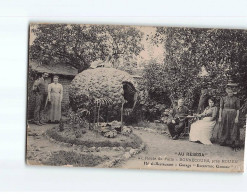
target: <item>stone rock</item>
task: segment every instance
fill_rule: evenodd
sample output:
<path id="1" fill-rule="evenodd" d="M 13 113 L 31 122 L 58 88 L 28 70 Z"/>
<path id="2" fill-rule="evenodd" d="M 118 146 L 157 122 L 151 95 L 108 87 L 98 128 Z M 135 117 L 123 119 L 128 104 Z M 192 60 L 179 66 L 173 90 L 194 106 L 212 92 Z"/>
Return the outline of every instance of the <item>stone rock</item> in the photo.
<path id="1" fill-rule="evenodd" d="M 122 156 L 126 159 L 127 159 L 131 157 L 130 153 L 128 152 L 127 152 Z"/>
<path id="2" fill-rule="evenodd" d="M 156 132 L 156 131 L 150 128 L 145 128 L 145 132 L 146 131 L 151 133 Z"/>
<path id="3" fill-rule="evenodd" d="M 140 149 L 140 150 L 144 150 L 145 149 L 145 145 L 143 144 L 141 144 Z"/>
<path id="4" fill-rule="evenodd" d="M 122 132 L 120 132 L 124 135 L 127 135 L 132 133 L 132 128 L 128 126 L 124 126 Z"/>
<path id="5" fill-rule="evenodd" d="M 99 147 L 95 150 L 100 151 L 103 149 L 100 147 Z"/>
<path id="6" fill-rule="evenodd" d="M 129 151 L 130 155 L 134 155 L 137 154 L 138 150 L 134 149 L 132 149 Z"/>
<path id="7" fill-rule="evenodd" d="M 96 150 L 96 147 L 91 147 L 90 149 L 94 151 Z"/>
<path id="8" fill-rule="evenodd" d="M 118 128 L 122 127 L 121 126 L 121 122 L 117 121 L 112 121 L 111 125 L 113 129 Z"/>
<path id="9" fill-rule="evenodd" d="M 125 147 L 127 148 L 124 150 L 129 151 L 133 148 L 129 147 Z"/>
<path id="10" fill-rule="evenodd" d="M 117 136 L 117 134 L 116 130 L 111 130 L 113 131 L 109 131 L 104 134 L 105 137 L 109 138 L 113 138 Z"/>
<path id="11" fill-rule="evenodd" d="M 118 147 L 120 151 L 124 151 L 125 149 L 121 146 L 119 147 Z"/>

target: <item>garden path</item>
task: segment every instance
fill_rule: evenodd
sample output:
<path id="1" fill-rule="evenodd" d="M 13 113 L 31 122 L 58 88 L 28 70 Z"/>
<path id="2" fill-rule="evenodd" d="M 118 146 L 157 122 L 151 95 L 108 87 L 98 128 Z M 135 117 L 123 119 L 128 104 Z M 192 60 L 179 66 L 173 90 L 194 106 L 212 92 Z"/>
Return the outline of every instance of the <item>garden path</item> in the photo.
<path id="1" fill-rule="evenodd" d="M 159 132 L 150 132 L 143 130 L 135 130 L 134 133 L 140 137 L 146 145 L 146 150 L 141 153 L 135 156 L 124 162 L 119 166 L 122 168 L 148 168 L 144 165 L 144 161 L 149 161 L 152 159 L 160 157 L 164 159 L 165 157 L 169 158 L 173 158 L 177 160 L 179 159 L 178 152 L 184 152 L 186 156 L 186 152 L 192 152 L 203 153 L 206 157 L 204 158 L 214 159 L 237 160 L 244 160 L 244 150 L 235 151 L 230 148 L 217 145 L 205 145 L 197 143 L 189 142 L 187 137 L 182 138 L 177 140 L 171 140 L 167 134 L 162 134 Z M 187 157 L 185 156 L 179 156 L 182 157 Z M 160 168 L 158 167 L 152 167 L 155 168 Z"/>
<path id="2" fill-rule="evenodd" d="M 33 124 L 29 124 L 27 130 L 27 143 L 26 147 L 27 151 L 26 156 L 28 159 L 28 163 L 31 164 L 35 164 L 40 165 L 39 161 L 44 160 L 46 160 L 48 156 L 47 154 L 60 149 L 62 147 L 60 146 L 50 142 L 43 134 L 44 133 L 48 130 L 46 129 L 50 129 L 56 126 L 58 124 L 47 124 L 42 126 L 38 126 Z"/>
<path id="3" fill-rule="evenodd" d="M 143 141 L 146 146 L 145 150 L 127 160 L 121 163 L 116 167 L 123 168 L 135 168 L 139 169 L 141 168 L 145 169 L 149 167 L 144 166 L 144 161 L 149 161 L 152 159 L 160 157 L 164 159 L 166 157 L 169 159 L 178 159 L 181 157 L 187 157 L 185 156 L 178 156 L 179 152 L 203 153 L 206 157 L 204 158 L 217 159 L 233 160 L 237 160 L 241 163 L 244 157 L 244 150 L 237 151 L 237 152 L 228 147 L 224 147 L 217 145 L 204 145 L 196 143 L 189 142 L 187 137 L 182 138 L 178 140 L 171 140 L 167 134 L 161 134 L 160 130 L 147 131 L 144 128 L 134 129 L 134 133 L 140 137 Z M 62 150 L 67 151 L 71 151 L 71 148 L 50 142 L 43 134 L 49 129 L 50 129 L 56 125 L 50 124 L 42 126 L 30 125 L 27 131 L 27 156 L 29 164 L 43 164 L 39 162 L 48 160 L 49 155 L 46 155 L 52 152 Z M 155 166 L 151 169 L 156 169 L 161 168 L 160 166 Z M 104 155 L 100 151 L 97 155 Z"/>
<path id="4" fill-rule="evenodd" d="M 59 124 L 47 124 L 42 126 L 38 126 L 33 124 L 29 124 L 29 126 L 27 130 L 27 140 L 26 151 L 27 164 L 34 165 L 40 165 L 47 164 L 47 162 L 50 162 L 50 158 L 52 154 L 57 153 L 60 151 L 68 152 L 72 152 L 76 155 L 77 154 L 90 154 L 103 157 L 109 157 L 109 161 L 119 157 L 123 155 L 124 151 L 117 151 L 109 149 L 110 150 L 103 150 L 99 152 L 97 151 L 85 151 L 76 146 L 71 146 L 65 145 L 58 143 L 51 142 L 44 134 L 46 131 L 58 125 Z"/>

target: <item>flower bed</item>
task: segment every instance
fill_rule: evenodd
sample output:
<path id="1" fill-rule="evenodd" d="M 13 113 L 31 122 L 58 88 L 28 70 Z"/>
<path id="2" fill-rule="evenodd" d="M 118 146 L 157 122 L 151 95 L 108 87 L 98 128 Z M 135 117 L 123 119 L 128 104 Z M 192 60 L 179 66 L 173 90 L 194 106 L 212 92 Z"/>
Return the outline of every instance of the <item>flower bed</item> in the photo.
<path id="1" fill-rule="evenodd" d="M 87 130 L 85 134 L 77 139 L 74 133 L 75 132 L 68 129 L 63 130 L 65 131 L 60 132 L 58 127 L 54 127 L 54 128 L 47 131 L 46 134 L 47 137 L 59 142 L 61 142 L 73 145 L 79 145 L 89 147 L 121 147 L 125 148 L 129 147 L 135 149 L 141 146 L 142 141 L 139 137 L 134 134 L 124 135 L 118 134 L 118 136 L 110 139 L 103 136 L 99 133 L 95 131 L 93 131 Z"/>

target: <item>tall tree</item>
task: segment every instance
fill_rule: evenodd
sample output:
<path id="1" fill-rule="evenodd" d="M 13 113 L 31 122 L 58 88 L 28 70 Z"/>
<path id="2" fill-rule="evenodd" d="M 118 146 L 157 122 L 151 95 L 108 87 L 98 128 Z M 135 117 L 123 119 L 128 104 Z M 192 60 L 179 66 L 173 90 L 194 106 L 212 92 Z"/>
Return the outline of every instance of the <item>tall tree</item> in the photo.
<path id="1" fill-rule="evenodd" d="M 240 84 L 241 93 L 242 99 L 247 96 L 246 82 L 247 70 L 246 56 L 247 50 L 247 35 L 246 31 L 240 30 L 214 29 L 179 28 L 166 28 L 158 27 L 157 32 L 154 38 L 154 43 L 162 42 L 165 50 L 164 55 L 165 55 L 164 64 L 158 69 L 161 73 L 163 82 L 163 87 L 166 92 L 170 94 L 171 99 L 180 97 L 182 96 L 186 98 L 189 105 L 192 106 L 196 98 L 196 94 L 198 94 L 204 80 L 199 74 L 202 68 L 204 66 L 208 73 L 206 80 L 211 82 L 213 87 L 217 89 L 215 92 L 219 96 L 224 93 L 224 88 L 228 78 L 231 77 Z"/>
<path id="2" fill-rule="evenodd" d="M 130 58 L 139 54 L 143 47 L 141 43 L 143 33 L 133 27 L 124 26 L 102 25 L 98 25 L 58 24 L 37 24 L 35 25 L 31 25 L 31 30 L 34 35 L 34 39 L 30 47 L 30 59 L 39 61 L 48 64 L 52 62 L 55 63 L 65 63 L 78 69 L 80 72 L 88 68 L 92 62 L 96 60 L 117 59 L 121 57 Z"/>

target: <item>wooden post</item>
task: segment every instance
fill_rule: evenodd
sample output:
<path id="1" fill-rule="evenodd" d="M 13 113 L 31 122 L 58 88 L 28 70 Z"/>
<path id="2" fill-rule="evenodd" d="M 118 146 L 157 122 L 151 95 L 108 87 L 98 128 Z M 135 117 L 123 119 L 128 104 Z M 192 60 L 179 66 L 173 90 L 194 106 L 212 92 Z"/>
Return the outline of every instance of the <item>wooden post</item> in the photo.
<path id="1" fill-rule="evenodd" d="M 123 129 L 123 107 L 124 103 L 122 103 L 121 110 L 121 132 Z"/>
<path id="2" fill-rule="evenodd" d="M 98 111 L 97 124 L 98 127 L 99 125 L 99 120 L 100 116 L 99 118 L 100 108 L 101 104 L 99 104 Z"/>
<path id="3" fill-rule="evenodd" d="M 108 117 L 108 113 L 109 105 L 107 105 L 106 110 L 106 121 L 107 125 L 109 121 Z"/>
<path id="4" fill-rule="evenodd" d="M 95 127 L 96 115 L 96 106 L 95 104 L 93 111 L 93 128 L 95 131 Z"/>

